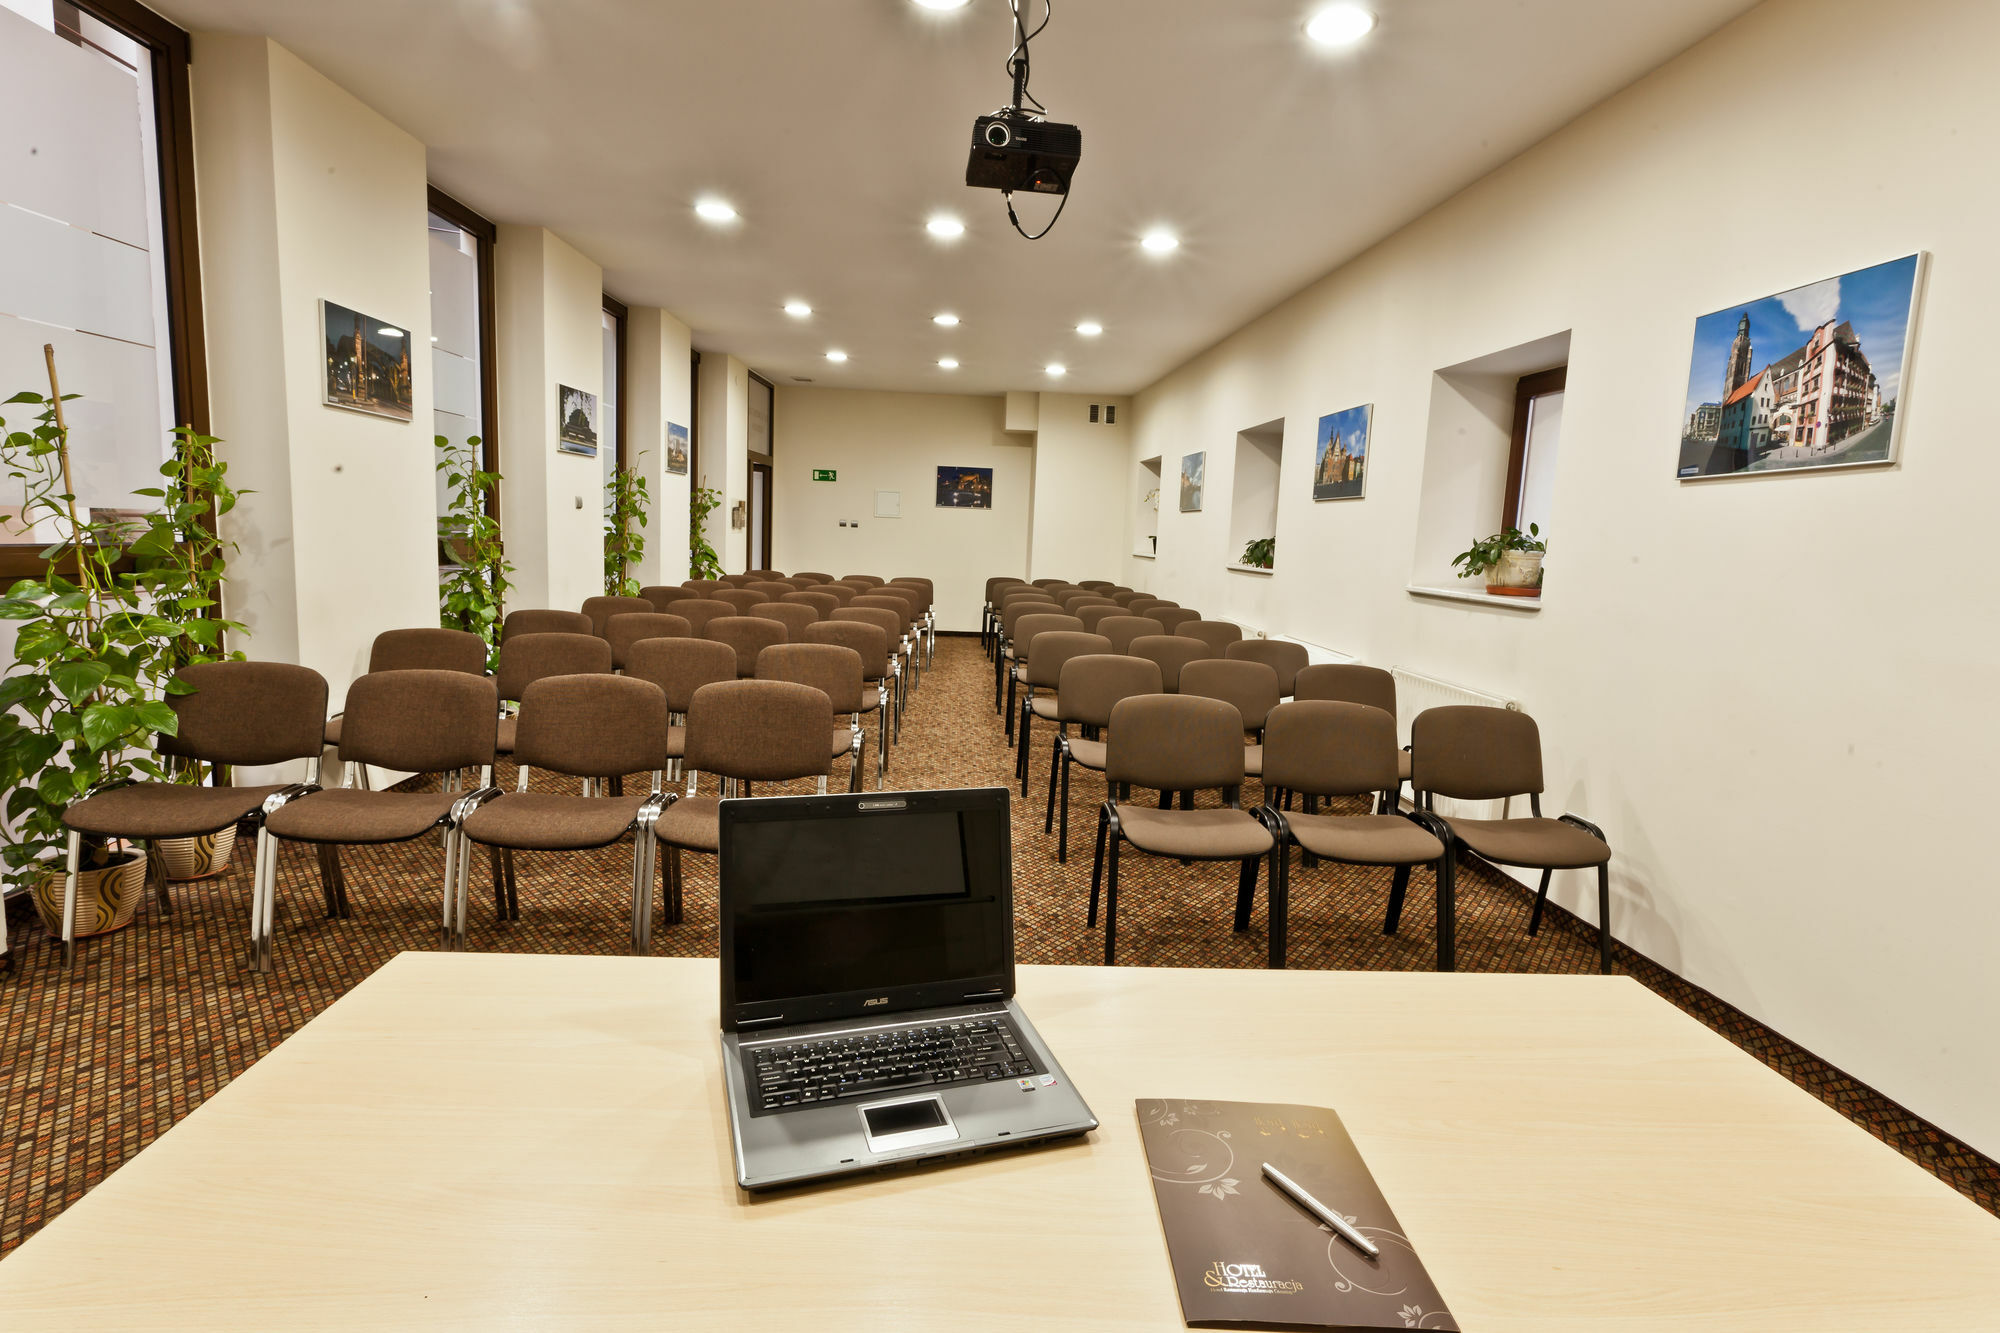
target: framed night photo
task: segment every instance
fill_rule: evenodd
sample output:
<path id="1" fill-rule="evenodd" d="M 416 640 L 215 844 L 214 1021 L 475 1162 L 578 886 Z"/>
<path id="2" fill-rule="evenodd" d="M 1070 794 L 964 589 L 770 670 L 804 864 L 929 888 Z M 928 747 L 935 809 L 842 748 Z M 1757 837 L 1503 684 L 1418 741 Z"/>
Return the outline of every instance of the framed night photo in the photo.
<path id="1" fill-rule="evenodd" d="M 408 422 L 413 418 L 413 388 L 409 331 L 330 301 L 319 302 L 324 343 L 323 400 L 327 405 Z"/>
<path id="2" fill-rule="evenodd" d="M 936 507 L 966 509 L 991 509 L 993 500 L 993 469 L 980 467 L 938 466 L 937 471 Z"/>

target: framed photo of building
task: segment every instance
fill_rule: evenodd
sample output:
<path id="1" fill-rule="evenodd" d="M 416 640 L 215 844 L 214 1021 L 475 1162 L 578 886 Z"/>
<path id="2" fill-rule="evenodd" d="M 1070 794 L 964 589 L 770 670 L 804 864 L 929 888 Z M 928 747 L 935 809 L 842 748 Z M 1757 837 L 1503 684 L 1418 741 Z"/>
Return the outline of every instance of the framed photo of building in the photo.
<path id="1" fill-rule="evenodd" d="M 407 422 L 413 418 L 413 388 L 409 331 L 330 301 L 321 300 L 320 310 L 324 344 L 323 400 L 326 405 Z"/>
<path id="2" fill-rule="evenodd" d="M 599 435 L 598 431 L 599 401 L 597 394 L 558 384 L 558 450 L 562 453 L 594 458 L 598 456 Z"/>
<path id="3" fill-rule="evenodd" d="M 993 500 L 993 469 L 985 467 L 939 466 L 936 471 L 936 507 L 964 509 L 991 509 Z"/>
<path id="4" fill-rule="evenodd" d="M 690 437 L 688 427 L 669 422 L 666 426 L 666 469 L 669 474 L 686 475 L 689 469 Z"/>
<path id="5" fill-rule="evenodd" d="M 1908 368 L 1910 337 L 1926 256 L 1921 252 L 1706 314 L 1696 321 L 1690 373 L 1684 402 L 1677 475 L 1684 481 L 1747 474 L 1891 464 L 1897 457 L 1903 379 Z"/>
<path id="6" fill-rule="evenodd" d="M 1203 503 L 1206 451 L 1183 455 L 1180 468 L 1179 512 L 1198 512 L 1202 510 Z"/>
<path id="7" fill-rule="evenodd" d="M 1318 421 L 1312 495 L 1315 501 L 1363 498 L 1372 419 L 1372 403 L 1323 416 Z"/>

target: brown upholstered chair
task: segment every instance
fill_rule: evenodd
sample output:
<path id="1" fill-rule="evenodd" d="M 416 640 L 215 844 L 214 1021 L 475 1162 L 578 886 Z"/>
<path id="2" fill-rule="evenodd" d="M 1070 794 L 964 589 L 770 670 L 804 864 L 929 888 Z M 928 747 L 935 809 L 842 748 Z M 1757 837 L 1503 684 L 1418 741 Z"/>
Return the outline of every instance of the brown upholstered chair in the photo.
<path id="1" fill-rule="evenodd" d="M 680 601 L 695 599 L 702 596 L 701 592 L 682 586 L 653 585 L 641 588 L 641 595 L 653 604 L 654 609 L 663 613 L 673 613 L 673 604 Z"/>
<path id="2" fill-rule="evenodd" d="M 926 648 L 926 664 L 935 657 L 936 628 L 935 623 L 935 585 L 929 578 L 907 576 L 893 579 L 885 587 L 891 589 L 907 589 L 918 594 L 917 615 Z"/>
<path id="3" fill-rule="evenodd" d="M 1556 819 L 1542 818 L 1540 796 L 1544 786 L 1538 726 L 1528 714 L 1494 707 L 1454 706 L 1426 709 L 1412 721 L 1412 787 L 1423 809 L 1434 812 L 1436 796 L 1469 801 L 1499 800 L 1525 794 L 1530 798 L 1531 817 L 1482 820 L 1445 816 L 1442 821 L 1456 845 L 1498 865 L 1540 869 L 1542 873 L 1528 934 L 1536 934 L 1555 869 L 1597 869 L 1600 972 L 1611 973 L 1613 942 L 1609 924 L 1608 844 L 1600 828 L 1568 812 Z"/>
<path id="4" fill-rule="evenodd" d="M 773 646 L 759 654 L 756 679 L 783 681 L 814 687 L 827 696 L 836 720 L 831 735 L 831 758 L 849 761 L 849 792 L 863 790 L 861 774 L 865 743 L 860 712 L 865 688 L 863 660 L 857 651 L 840 645 L 797 642 Z"/>
<path id="5" fill-rule="evenodd" d="M 1166 636 L 1166 631 L 1159 621 L 1152 618 L 1120 613 L 1098 619 L 1095 630 L 1109 639 L 1114 653 L 1129 653 L 1135 640 L 1147 636 Z M 1084 616 L 1085 625 L 1090 625 L 1090 617 Z"/>
<path id="6" fill-rule="evenodd" d="M 517 791 L 508 794 L 491 787 L 462 799 L 455 816 L 464 839 L 504 854 L 501 890 L 507 919 L 519 919 L 518 888 L 511 857 L 512 851 L 581 851 L 611 845 L 633 832 L 631 948 L 637 955 L 650 952 L 652 867 L 656 856 L 655 823 L 673 798 L 658 789 L 658 765 L 666 747 L 667 713 L 664 693 L 649 681 L 625 676 L 595 674 L 541 678 L 526 688 L 514 748 L 520 771 Z M 530 791 L 529 780 L 534 767 L 584 779 L 585 794 Z M 469 845 L 458 858 L 454 928 L 460 948 L 465 943 Z M 654 790 L 645 794 L 601 795 L 612 779 L 651 768 L 655 774 Z"/>
<path id="7" fill-rule="evenodd" d="M 689 579 L 683 581 L 681 587 L 695 592 L 701 596 L 706 597 L 717 589 L 729 586 L 720 579 Z"/>
<path id="8" fill-rule="evenodd" d="M 1305 701 L 1280 704 L 1267 718 L 1263 746 L 1264 805 L 1259 813 L 1276 837 L 1268 878 L 1269 966 L 1285 967 L 1290 875 L 1289 847 L 1295 845 L 1313 857 L 1347 864 L 1394 867 L 1383 933 L 1396 933 L 1412 865 L 1429 864 L 1434 871 L 1437 911 L 1436 968 L 1443 972 L 1455 968 L 1454 866 L 1446 851 L 1449 833 L 1432 813 L 1333 815 L 1316 813 L 1319 798 L 1373 797 L 1398 779 L 1395 717 L 1379 708 L 1344 702 Z M 1287 813 L 1280 797 L 1296 792 L 1306 799 L 1305 813 Z"/>
<path id="9" fill-rule="evenodd" d="M 1101 600 L 1095 604 L 1077 607 L 1071 614 L 1075 614 L 1084 623 L 1087 632 L 1097 632 L 1096 626 L 1105 619 L 1123 617 L 1124 613 L 1122 608 L 1111 602 Z"/>
<path id="10" fill-rule="evenodd" d="M 732 588 L 741 589 L 746 588 L 749 583 L 761 581 L 760 576 L 747 573 L 724 575 L 720 581 L 726 588 Z"/>
<path id="11" fill-rule="evenodd" d="M 1080 582 L 1079 586 L 1094 591 L 1102 591 L 1110 589 L 1115 586 L 1111 580 L 1085 580 Z"/>
<path id="12" fill-rule="evenodd" d="M 609 619 L 612 615 L 628 613 L 647 613 L 655 611 L 654 605 L 645 597 L 606 596 L 596 596 L 585 599 L 580 610 L 591 618 L 592 632 L 604 638 Z"/>
<path id="13" fill-rule="evenodd" d="M 1083 632 L 1082 622 L 1074 616 L 1031 608 L 1028 614 L 1017 615 L 1011 622 L 1008 634 L 1009 645 L 1003 656 L 1002 663 L 1006 668 L 1006 738 L 1011 745 L 1015 737 L 1015 709 L 1022 669 L 1036 636 L 1046 632 L 1072 631 Z"/>
<path id="14" fill-rule="evenodd" d="M 1141 597 L 1125 603 L 1127 613 L 1135 615 L 1150 615 L 1153 611 L 1161 609 L 1178 609 L 1178 603 L 1154 597 Z"/>
<path id="15" fill-rule="evenodd" d="M 1150 593 L 1134 590 L 1121 590 L 1108 594 L 1114 602 L 1129 609 L 1134 602 L 1158 600 L 1151 597 Z"/>
<path id="16" fill-rule="evenodd" d="M 783 595 L 778 599 L 781 604 L 809 606 L 816 612 L 816 619 L 823 621 L 829 618 L 843 604 L 838 597 L 830 593 L 806 590 L 797 590 Z"/>
<path id="17" fill-rule="evenodd" d="M 1309 664 L 1308 649 L 1302 644 L 1285 640 L 1258 638 L 1229 643 L 1224 646 L 1224 657 L 1230 660 L 1258 661 L 1272 667 L 1278 675 L 1280 695 L 1287 698 L 1293 696 L 1297 673 Z"/>
<path id="18" fill-rule="evenodd" d="M 811 591 L 819 595 L 833 596 L 840 607 L 851 603 L 855 596 L 861 595 L 859 590 L 837 582 L 816 585 Z"/>
<path id="19" fill-rule="evenodd" d="M 329 919 L 351 917 L 346 878 L 336 853 L 340 845 L 376 845 L 407 842 L 446 825 L 464 790 L 459 779 L 463 769 L 478 769 L 477 790 L 491 785 L 499 714 L 497 690 L 493 679 L 456 671 L 415 669 L 372 672 L 351 683 L 346 701 L 345 756 L 349 762 L 405 772 L 444 774 L 440 790 L 433 792 L 376 791 L 351 787 L 319 792 L 313 799 L 285 805 L 265 819 L 270 838 L 314 844 L 318 850 Z M 456 860 L 462 848 L 455 828 L 444 837 L 440 885 L 440 923 L 450 929 Z"/>
<path id="20" fill-rule="evenodd" d="M 1023 580 L 1006 576 L 986 579 L 982 608 L 982 617 L 980 635 L 982 649 L 990 653 L 992 649 L 992 639 L 999 610 L 1000 599 L 1005 592 L 1030 587 Z"/>
<path id="21" fill-rule="evenodd" d="M 755 592 L 745 587 L 735 587 L 718 590 L 711 595 L 712 599 L 728 603 L 735 611 L 736 615 L 748 615 L 752 608 L 769 600 L 763 593 Z"/>
<path id="22" fill-rule="evenodd" d="M 688 621 L 693 636 L 700 637 L 708 623 L 716 618 L 741 614 L 732 603 L 709 597 L 676 602 L 672 613 Z"/>
<path id="23" fill-rule="evenodd" d="M 814 571 L 803 571 L 793 575 L 791 581 L 794 586 L 802 589 L 806 585 L 816 585 L 834 582 L 833 578 L 830 574 Z"/>
<path id="24" fill-rule="evenodd" d="M 1096 607 L 1114 611 L 1121 610 L 1113 600 L 1096 593 L 1082 592 L 1063 598 L 1063 607 L 1066 613 L 1076 615 L 1085 609 Z"/>
<path id="25" fill-rule="evenodd" d="M 1186 861 L 1239 861 L 1240 867 L 1234 926 L 1238 932 L 1248 929 L 1259 863 L 1274 847 L 1273 835 L 1261 821 L 1240 807 L 1243 772 L 1243 719 L 1233 706 L 1219 700 L 1164 694 L 1124 698 L 1112 708 L 1106 756 L 1106 777 L 1112 793 L 1100 811 L 1088 925 L 1096 926 L 1100 881 L 1105 887 L 1105 965 L 1114 964 L 1120 847 L 1128 842 L 1139 852 Z M 1134 786 L 1168 792 L 1222 789 L 1224 808 L 1153 809 L 1129 799 Z"/>
<path id="26" fill-rule="evenodd" d="M 890 671 L 885 683 L 888 687 L 886 705 L 890 710 L 891 742 L 899 741 L 903 702 L 903 693 L 900 680 L 903 670 L 903 660 L 898 650 L 902 618 L 893 610 L 877 607 L 849 606 L 842 608 L 834 614 L 833 621 L 871 624 L 884 633 L 888 647 Z"/>
<path id="27" fill-rule="evenodd" d="M 878 576 L 862 574 L 851 574 L 843 577 L 841 581 L 853 584 L 863 584 L 874 587 L 879 587 L 885 584 L 886 580 Z"/>
<path id="28" fill-rule="evenodd" d="M 372 644 L 368 669 L 369 674 L 398 670 L 442 670 L 483 676 L 486 670 L 488 649 L 482 636 L 466 631 L 427 627 L 385 631 L 377 635 Z M 322 734 L 324 744 L 337 749 L 341 743 L 343 714 L 337 713 L 326 721 Z M 365 766 L 361 771 L 365 784 Z M 347 761 L 342 755 L 343 768 Z"/>
<path id="29" fill-rule="evenodd" d="M 861 659 L 864 684 L 860 711 L 863 716 L 872 713 L 877 716 L 876 759 L 876 784 L 880 790 L 886 770 L 890 739 L 891 663 L 889 653 L 889 631 L 879 625 L 856 620 L 829 619 L 806 627 L 802 641 L 811 644 L 834 644 L 853 650 Z"/>
<path id="30" fill-rule="evenodd" d="M 898 704 L 899 710 L 904 706 L 915 683 L 918 661 L 911 636 L 914 614 L 912 603 L 907 597 L 887 592 L 879 587 L 852 600 L 848 609 L 882 609 L 894 613 L 898 619 L 897 639 L 894 648 L 904 668 L 899 674 L 898 685 L 901 697 Z"/>
<path id="31" fill-rule="evenodd" d="M 1075 763 L 1101 773 L 1105 762 L 1104 729 L 1108 727 L 1112 709 L 1125 698 L 1162 692 L 1159 666 L 1149 660 L 1116 654 L 1073 657 L 1063 664 L 1056 695 L 1058 732 L 1053 745 L 1049 797 L 1044 832 L 1049 833 L 1056 818 L 1056 786 L 1061 783 L 1061 821 L 1057 852 L 1058 862 L 1066 862 L 1069 804 L 1070 766 Z M 1082 734 L 1072 737 L 1068 727 L 1073 723 L 1079 726 Z"/>
<path id="32" fill-rule="evenodd" d="M 1380 668 L 1354 663 L 1309 665 L 1298 672 L 1294 682 L 1294 698 L 1300 701 L 1328 701 L 1357 703 L 1381 709 L 1394 717 L 1399 715 L 1394 674 Z M 1410 778 L 1412 763 L 1411 752 L 1408 748 L 1398 751 L 1398 784 L 1387 794 L 1382 808 L 1385 813 L 1398 802 L 1402 783 Z"/>
<path id="33" fill-rule="evenodd" d="M 1182 670 L 1191 662 L 1212 659 L 1217 655 L 1205 642 L 1190 637 L 1162 634 L 1140 636 L 1132 639 L 1126 651 L 1130 655 L 1144 657 L 1155 662 L 1161 669 L 1164 692 L 1177 694 Z"/>
<path id="34" fill-rule="evenodd" d="M 521 701 L 530 685 L 543 678 L 587 674 L 609 673 L 613 670 L 613 651 L 609 642 L 599 636 L 570 633 L 522 634 L 502 642 L 495 678 L 498 697 L 502 704 Z M 510 756 L 514 751 L 518 718 L 510 716 L 499 719 L 496 753 Z"/>
<path id="35" fill-rule="evenodd" d="M 820 617 L 817 609 L 811 606 L 784 602 L 766 602 L 752 606 L 749 615 L 771 620 L 785 626 L 787 642 L 798 642 L 802 640 L 803 631 L 806 626 L 817 622 Z"/>
<path id="36" fill-rule="evenodd" d="M 1232 703 L 1242 716 L 1247 734 L 1253 738 L 1245 745 L 1245 772 L 1247 776 L 1262 776 L 1261 732 L 1269 715 L 1280 703 L 1277 674 L 1273 669 L 1260 662 L 1233 661 L 1217 657 L 1192 661 L 1182 668 L 1177 693 L 1217 699 Z"/>
<path id="37" fill-rule="evenodd" d="M 639 641 L 632 646 L 625 668 L 626 676 L 649 681 L 661 689 L 667 701 L 668 725 L 662 767 L 678 783 L 684 752 L 684 719 L 695 690 L 707 684 L 738 679 L 736 651 L 729 645 L 706 639 L 686 638 L 660 638 Z"/>
<path id="38" fill-rule="evenodd" d="M 590 634 L 594 632 L 590 617 L 580 612 L 546 609 L 523 609 L 508 613 L 502 622 L 501 643 L 516 635 L 536 633 L 571 633 Z"/>
<path id="39" fill-rule="evenodd" d="M 1033 635 L 1021 666 L 1021 681 L 1026 688 L 1022 695 L 1017 728 L 1016 775 L 1021 785 L 1021 795 L 1027 796 L 1030 773 L 1030 753 L 1032 722 L 1037 716 L 1053 722 L 1059 715 L 1059 706 L 1056 691 L 1064 663 L 1076 656 L 1110 653 L 1110 641 L 1102 636 L 1084 632 L 1080 629 L 1045 631 Z M 1048 692 L 1037 696 L 1038 687 Z"/>
<path id="40" fill-rule="evenodd" d="M 686 765 L 691 785 L 702 771 L 713 773 L 722 781 L 722 795 L 748 795 L 748 783 L 818 777 L 821 792 L 832 765 L 827 742 L 833 727 L 833 708 L 827 696 L 816 688 L 785 681 L 742 680 L 705 685 L 695 692 L 687 716 Z M 683 910 L 682 850 L 714 854 L 719 848 L 719 796 L 686 796 L 669 806 L 656 831 L 668 851 L 665 868 L 667 915 L 670 924 L 681 921 Z"/>
<path id="41" fill-rule="evenodd" d="M 1013 627 L 1022 616 L 1035 613 L 1061 614 L 1061 604 L 1032 587 L 1003 590 L 992 627 L 995 692 L 995 713 L 1003 713 L 1004 682 L 1012 657 L 1011 635 Z"/>
<path id="42" fill-rule="evenodd" d="M 753 615 L 719 617 L 709 622 L 702 632 L 702 637 L 729 645 L 737 653 L 739 678 L 754 677 L 757 655 L 766 647 L 788 641 L 788 629 L 780 622 Z"/>
<path id="43" fill-rule="evenodd" d="M 767 568 L 747 569 L 746 574 L 753 578 L 763 581 L 783 581 L 787 576 L 781 571 Z"/>
<path id="44" fill-rule="evenodd" d="M 1065 585 L 1065 580 L 1058 578 L 1046 577 L 1030 581 L 1036 588 L 1050 588 Z"/>
<path id="45" fill-rule="evenodd" d="M 690 621 L 676 614 L 627 612 L 612 615 L 607 622 L 605 637 L 611 648 L 614 669 L 623 669 L 633 644 L 651 638 L 691 637 L 693 630 Z"/>
<path id="46" fill-rule="evenodd" d="M 777 601 L 787 594 L 796 590 L 790 583 L 776 580 L 765 580 L 746 585 L 745 591 L 763 594 L 764 600 L 770 602 Z"/>
<path id="47" fill-rule="evenodd" d="M 1169 634 L 1177 634 L 1183 625 L 1205 623 L 1200 613 L 1190 608 L 1162 607 L 1149 610 L 1145 614 L 1161 621 Z M 1219 655 L 1223 649 L 1223 643 L 1211 637 L 1203 635 L 1204 641 L 1209 642 Z"/>
<path id="48" fill-rule="evenodd" d="M 257 844 L 251 912 L 251 966 L 268 970 L 276 858 L 267 856 L 266 818 L 290 801 L 317 792 L 328 689 L 325 679 L 311 669 L 282 663 L 222 661 L 185 667 L 175 677 L 192 691 L 165 696 L 178 721 L 175 735 L 158 734 L 157 753 L 217 765 L 256 767 L 306 760 L 305 783 L 226 787 L 140 781 L 95 792 L 69 805 L 62 816 L 67 833 L 62 937 L 64 967 L 74 963 L 76 903 L 82 840 L 136 839 L 152 843 L 160 839 L 205 836 L 247 820 L 255 823 Z M 172 911 L 165 880 L 156 878 L 154 890 L 163 913 Z"/>

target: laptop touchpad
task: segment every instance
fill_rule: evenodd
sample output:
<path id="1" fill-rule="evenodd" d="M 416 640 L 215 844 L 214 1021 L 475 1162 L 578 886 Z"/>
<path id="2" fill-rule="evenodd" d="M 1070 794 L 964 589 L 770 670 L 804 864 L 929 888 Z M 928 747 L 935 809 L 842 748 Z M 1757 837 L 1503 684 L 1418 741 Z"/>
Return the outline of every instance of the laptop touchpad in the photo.
<path id="1" fill-rule="evenodd" d="M 959 1137 L 940 1098 L 931 1095 L 859 1107 L 869 1151 L 880 1153 L 947 1141 Z"/>

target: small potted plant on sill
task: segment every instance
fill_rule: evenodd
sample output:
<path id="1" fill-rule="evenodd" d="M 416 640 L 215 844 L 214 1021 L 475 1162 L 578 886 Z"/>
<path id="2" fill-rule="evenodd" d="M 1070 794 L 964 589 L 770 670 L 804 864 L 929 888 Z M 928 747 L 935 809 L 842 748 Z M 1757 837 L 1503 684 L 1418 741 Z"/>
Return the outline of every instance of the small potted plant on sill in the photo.
<path id="1" fill-rule="evenodd" d="M 1270 570 L 1274 568 L 1275 554 L 1275 536 L 1252 540 L 1246 545 L 1239 562 L 1243 567 Z"/>
<path id="2" fill-rule="evenodd" d="M 1480 541 L 1452 559 L 1452 566 L 1461 567 L 1458 577 L 1462 579 L 1485 574 L 1486 592 L 1498 596 L 1537 597 L 1541 595 L 1543 579 L 1543 560 L 1547 547 L 1546 540 L 1539 538 L 1539 525 L 1531 523 L 1527 533 L 1511 527 Z"/>

